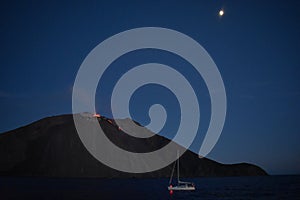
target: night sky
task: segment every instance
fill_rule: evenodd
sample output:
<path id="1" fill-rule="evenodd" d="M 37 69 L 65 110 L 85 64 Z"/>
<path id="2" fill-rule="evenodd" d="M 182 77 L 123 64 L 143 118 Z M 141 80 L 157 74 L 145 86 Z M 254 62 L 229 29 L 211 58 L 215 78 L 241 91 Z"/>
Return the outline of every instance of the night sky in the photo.
<path id="1" fill-rule="evenodd" d="M 141 27 L 163 27 L 179 31 L 193 38 L 203 46 L 214 60 L 222 76 L 227 94 L 227 116 L 222 134 L 217 144 L 208 157 L 217 161 L 225 163 L 248 162 L 259 165 L 271 174 L 293 174 L 300 173 L 300 62 L 300 1 L 165 1 L 109 1 L 101 3 L 94 1 L 48 3 L 36 1 L 4 2 L 0 4 L 1 29 L 0 106 L 0 132 L 11 130 L 48 116 L 72 113 L 72 88 L 77 72 L 83 60 L 94 47 L 110 36 L 129 29 Z M 198 153 L 210 117 L 210 103 L 207 89 L 201 77 L 196 75 L 189 63 L 173 54 L 159 50 L 148 49 L 132 52 L 122 56 L 114 62 L 106 72 L 98 88 L 96 98 L 97 111 L 111 118 L 110 103 L 111 91 L 119 76 L 134 66 L 150 62 L 157 62 L 172 66 L 187 77 L 195 90 L 201 106 L 201 119 L 199 133 L 190 149 Z M 160 103 L 165 106 L 168 113 L 168 122 L 160 134 L 169 138 L 173 137 L 179 123 L 178 103 L 170 91 L 158 85 L 148 85 L 138 89 L 131 99 L 130 106 L 132 118 L 145 126 L 149 121 L 148 108 L 155 103 Z M 219 9 L 224 9 L 224 16 L 218 17 Z"/>

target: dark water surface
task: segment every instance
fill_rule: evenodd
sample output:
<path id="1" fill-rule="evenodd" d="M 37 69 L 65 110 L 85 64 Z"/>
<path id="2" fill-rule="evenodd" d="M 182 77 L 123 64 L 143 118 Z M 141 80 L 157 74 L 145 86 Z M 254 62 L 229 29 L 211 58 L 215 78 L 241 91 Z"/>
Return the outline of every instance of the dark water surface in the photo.
<path id="1" fill-rule="evenodd" d="M 13 199 L 94 199 L 146 199 L 204 199 L 300 199 L 300 176 L 267 176 L 265 177 L 236 177 L 214 178 L 204 178 L 184 179 L 195 182 L 196 187 L 196 191 L 175 191 L 171 196 L 167 189 L 168 183 L 168 179 L 78 179 L 46 178 L 22 178 L 0 177 L 0 200 Z"/>

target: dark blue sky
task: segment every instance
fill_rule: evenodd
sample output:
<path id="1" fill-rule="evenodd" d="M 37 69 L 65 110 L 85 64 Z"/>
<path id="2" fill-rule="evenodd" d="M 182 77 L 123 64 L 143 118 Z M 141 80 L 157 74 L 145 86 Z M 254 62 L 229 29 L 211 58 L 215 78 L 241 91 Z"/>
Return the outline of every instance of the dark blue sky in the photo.
<path id="1" fill-rule="evenodd" d="M 75 2 L 13 2 L 7 1 L 0 4 L 1 29 L 0 108 L 0 133 L 16 128 L 44 117 L 67 113 L 71 113 L 71 98 L 72 86 L 77 72 L 83 60 L 92 49 L 102 41 L 115 34 L 132 28 L 152 26 L 170 28 L 181 32 L 193 38 L 205 48 L 217 64 L 223 78 L 227 94 L 228 106 L 226 122 L 221 136 L 217 144 L 208 157 L 224 163 L 247 162 L 257 164 L 273 174 L 290 174 L 300 173 L 300 125 L 299 121 L 300 105 L 300 3 L 296 1 L 169 1 L 139 1 Z M 98 87 L 96 102 L 105 102 L 96 104 L 100 113 L 110 116 L 109 105 L 109 96 L 114 82 L 119 75 L 135 65 L 151 62 L 157 62 L 170 65 L 185 75 L 193 84 L 200 102 L 201 118 L 199 134 L 191 147 L 193 151 L 198 151 L 210 118 L 210 103 L 205 85 L 200 77 L 195 75 L 188 63 L 172 54 L 156 50 L 144 50 L 130 53 L 121 57 L 113 63 L 102 81 L 107 84 L 105 88 Z M 154 103 L 163 103 L 171 113 L 166 126 L 160 134 L 170 137 L 178 127 L 178 103 L 170 91 L 156 85 L 149 85 L 139 89 L 132 98 L 131 109 L 133 118 L 143 124 L 148 122 L 147 113 L 149 106 Z M 218 12 L 222 7 L 226 13 L 222 18 L 218 17 Z"/>

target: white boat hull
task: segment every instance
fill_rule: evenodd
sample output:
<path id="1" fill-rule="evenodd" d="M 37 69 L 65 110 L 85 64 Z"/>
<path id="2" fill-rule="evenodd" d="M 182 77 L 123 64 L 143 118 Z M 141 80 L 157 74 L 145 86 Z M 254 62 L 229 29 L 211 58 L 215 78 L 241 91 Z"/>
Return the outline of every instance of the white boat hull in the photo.
<path id="1" fill-rule="evenodd" d="M 188 187 L 184 186 L 171 186 L 173 187 L 169 186 L 168 189 L 168 190 L 179 191 L 177 190 L 186 191 L 191 191 L 195 190 L 195 187 L 191 186 L 186 186 Z"/>

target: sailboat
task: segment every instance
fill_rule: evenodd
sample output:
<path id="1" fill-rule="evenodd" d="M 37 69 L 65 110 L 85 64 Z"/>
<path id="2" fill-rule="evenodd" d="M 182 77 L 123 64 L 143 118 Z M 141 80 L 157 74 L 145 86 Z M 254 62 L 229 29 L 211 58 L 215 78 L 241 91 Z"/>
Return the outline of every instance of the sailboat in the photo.
<path id="1" fill-rule="evenodd" d="M 177 152 L 177 160 L 174 164 L 172 172 L 169 183 L 168 190 L 173 191 L 177 190 L 180 191 L 178 190 L 187 191 L 191 191 L 195 190 L 195 186 L 194 183 L 190 182 L 186 182 L 180 181 L 179 168 L 179 152 Z M 177 162 L 177 185 L 174 186 L 170 183 L 172 183 L 172 180 L 176 164 Z"/>

